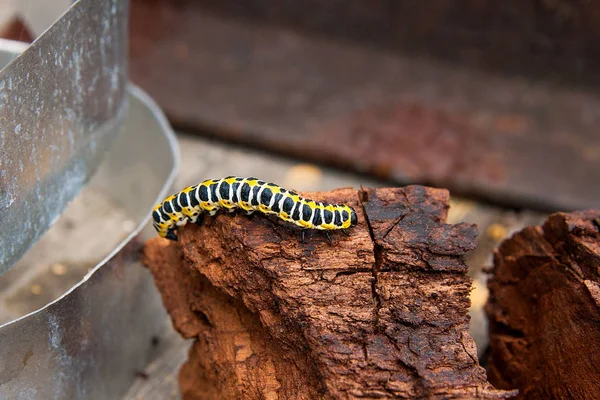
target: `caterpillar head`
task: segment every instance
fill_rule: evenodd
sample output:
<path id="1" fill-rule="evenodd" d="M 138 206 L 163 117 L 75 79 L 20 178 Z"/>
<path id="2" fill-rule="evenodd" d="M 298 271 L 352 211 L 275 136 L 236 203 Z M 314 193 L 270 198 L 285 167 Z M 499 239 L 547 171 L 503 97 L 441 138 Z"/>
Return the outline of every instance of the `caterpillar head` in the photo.
<path id="1" fill-rule="evenodd" d="M 352 207 L 348 207 L 350 208 L 350 226 L 352 227 L 357 225 L 358 223 L 357 215 L 355 211 Z"/>
<path id="2" fill-rule="evenodd" d="M 153 226 L 160 236 L 164 238 L 166 237 L 171 239 L 172 233 L 171 234 L 168 232 L 172 232 L 175 223 L 170 219 L 165 220 L 162 215 L 163 211 L 162 204 L 158 204 L 155 208 L 152 213 L 153 223 L 152 221 Z"/>
<path id="3" fill-rule="evenodd" d="M 341 226 L 337 229 L 345 229 L 357 225 L 357 215 L 354 209 L 351 207 L 347 205 L 344 204 L 340 206 L 341 208 L 342 223 Z"/>

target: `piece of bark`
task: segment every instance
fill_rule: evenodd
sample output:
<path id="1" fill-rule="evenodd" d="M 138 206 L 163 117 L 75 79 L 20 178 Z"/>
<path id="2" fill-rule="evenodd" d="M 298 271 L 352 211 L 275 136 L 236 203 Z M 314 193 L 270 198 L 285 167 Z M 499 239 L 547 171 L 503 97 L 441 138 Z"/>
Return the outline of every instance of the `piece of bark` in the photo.
<path id="1" fill-rule="evenodd" d="M 528 227 L 503 242 L 495 254 L 493 275 L 489 281 L 490 295 L 486 309 L 490 322 L 490 381 L 501 388 L 518 388 L 522 399 L 548 399 L 553 398 L 600 399 L 600 266 L 600 210 L 569 213 L 552 214 L 542 226 Z"/>
<path id="2" fill-rule="evenodd" d="M 274 218 L 221 215 L 214 218 L 207 217 L 203 227 L 188 225 L 180 230 L 178 243 L 156 238 L 149 241 L 144 249 L 144 263 L 150 268 L 175 327 L 183 336 L 197 339 L 180 374 L 180 386 L 184 399 L 242 398 L 249 399 L 322 399 L 435 397 L 446 398 L 505 398 L 514 393 L 494 389 L 486 380 L 485 371 L 478 365 L 475 345 L 468 331 L 469 294 L 471 283 L 464 261 L 466 253 L 475 246 L 476 228 L 469 224 L 445 225 L 449 196 L 445 190 L 412 186 L 401 189 L 381 189 L 358 192 L 348 189 L 306 195 L 317 200 L 353 205 L 359 216 L 359 225 L 349 231 L 349 237 L 333 231 L 331 244 L 322 233 L 313 233 L 302 244 L 299 230 Z"/>
<path id="3" fill-rule="evenodd" d="M 16 17 L 4 25 L 0 26 L 0 38 L 13 40 L 27 42 L 29 43 L 33 41 L 34 38 L 24 23 L 20 18 Z"/>

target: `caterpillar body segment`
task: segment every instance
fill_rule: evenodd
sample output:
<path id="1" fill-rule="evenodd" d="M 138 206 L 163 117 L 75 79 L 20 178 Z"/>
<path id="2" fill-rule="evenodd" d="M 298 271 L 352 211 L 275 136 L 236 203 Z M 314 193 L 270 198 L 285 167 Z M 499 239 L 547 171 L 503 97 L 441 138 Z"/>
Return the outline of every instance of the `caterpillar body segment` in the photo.
<path id="1" fill-rule="evenodd" d="M 294 224 L 305 229 L 313 229 L 325 231 L 347 229 L 357 224 L 357 215 L 353 208 L 344 204 L 329 204 L 303 198 L 296 193 L 285 189 L 275 184 L 265 182 L 253 177 L 245 178 L 230 176 L 217 180 L 209 179 L 195 186 L 187 187 L 178 193 L 167 197 L 155 207 L 152 213 L 154 227 L 161 237 L 177 241 L 175 230 L 189 222 L 200 224 L 205 214 L 214 215 L 220 210 L 233 212 L 239 209 L 251 214 L 256 211 L 266 214 L 277 215 L 280 219 Z"/>

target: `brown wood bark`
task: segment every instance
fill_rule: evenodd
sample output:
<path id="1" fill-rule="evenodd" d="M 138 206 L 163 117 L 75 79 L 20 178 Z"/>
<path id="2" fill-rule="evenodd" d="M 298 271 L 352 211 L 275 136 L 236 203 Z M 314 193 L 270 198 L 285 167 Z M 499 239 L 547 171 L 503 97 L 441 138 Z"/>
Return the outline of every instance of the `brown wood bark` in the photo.
<path id="1" fill-rule="evenodd" d="M 469 224 L 445 225 L 449 196 L 445 190 L 413 186 L 404 188 L 357 191 L 347 189 L 306 195 L 317 200 L 348 203 L 356 208 L 360 224 L 351 230 L 349 237 L 334 231 L 331 244 L 321 233 L 314 233 L 302 244 L 300 232 L 274 218 L 221 215 L 207 218 L 203 227 L 189 225 L 180 230 L 178 243 L 156 238 L 149 241 L 144 249 L 144 261 L 151 271 L 176 328 L 183 336 L 196 339 L 178 379 L 184 399 L 341 399 L 364 398 L 507 398 L 512 393 L 494 389 L 486 380 L 485 371 L 478 364 L 475 345 L 468 331 L 470 278 L 466 275 L 465 254 L 475 246 L 476 228 Z"/>
<path id="2" fill-rule="evenodd" d="M 495 254 L 493 275 L 489 282 L 490 296 L 486 309 L 490 320 L 490 381 L 502 388 L 520 388 L 520 398 L 529 399 L 567 398 L 574 399 L 600 399 L 600 284 L 600 211 L 587 211 L 567 214 L 555 213 L 540 227 L 528 227 L 504 242 Z"/>
<path id="3" fill-rule="evenodd" d="M 23 22 L 20 18 L 13 18 L 10 22 L 5 25 L 0 26 L 0 38 L 26 42 L 30 42 L 33 41 L 33 37 Z"/>

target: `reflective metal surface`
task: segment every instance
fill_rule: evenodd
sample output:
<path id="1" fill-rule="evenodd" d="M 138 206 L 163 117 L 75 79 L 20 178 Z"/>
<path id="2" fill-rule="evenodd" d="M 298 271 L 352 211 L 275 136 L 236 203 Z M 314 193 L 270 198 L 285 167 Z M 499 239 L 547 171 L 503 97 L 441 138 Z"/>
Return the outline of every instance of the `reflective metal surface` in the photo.
<path id="1" fill-rule="evenodd" d="M 68 202 L 74 198 L 95 170 L 109 144 L 121 128 L 126 110 L 128 0 L 97 1 L 93 0 L 79 0 L 26 50 L 0 72 L 0 227 L 0 275 L 8 270 L 47 229 L 63 210 Z"/>
<path id="2" fill-rule="evenodd" d="M 28 44 L 21 42 L 3 39 L 0 38 L 0 68 L 4 67 L 10 62 L 19 56 L 19 54 L 26 50 L 28 48 Z M 2 74 L 1 69 L 0 74 Z"/>
<path id="3" fill-rule="evenodd" d="M 117 137 L 107 156 L 85 190 L 99 190 L 108 195 L 121 207 L 125 208 L 137 227 L 116 249 L 86 275 L 84 279 L 63 296 L 41 309 L 0 327 L 0 399 L 116 399 L 123 395 L 139 371 L 146 365 L 153 348 L 153 337 L 160 335 L 166 320 L 164 310 L 149 273 L 139 263 L 138 258 L 141 245 L 145 239 L 155 233 L 147 223 L 152 207 L 168 193 L 173 182 L 178 163 L 178 148 L 168 123 L 159 109 L 140 89 L 129 87 L 129 107 L 122 134 Z"/>

